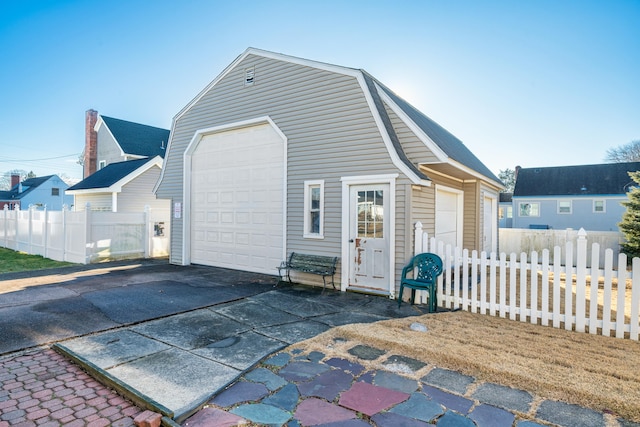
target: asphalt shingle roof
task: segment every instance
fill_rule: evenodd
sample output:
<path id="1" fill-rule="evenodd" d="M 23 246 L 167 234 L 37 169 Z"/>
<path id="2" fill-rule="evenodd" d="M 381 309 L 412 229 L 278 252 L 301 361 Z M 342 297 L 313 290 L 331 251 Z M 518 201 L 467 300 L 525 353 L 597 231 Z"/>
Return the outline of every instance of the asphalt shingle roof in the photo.
<path id="1" fill-rule="evenodd" d="M 18 192 L 20 183 L 15 185 L 8 191 L 0 191 L 0 200 L 8 201 L 9 200 L 16 200 L 21 198 L 28 194 L 42 184 L 53 177 L 55 175 L 48 175 L 50 176 L 36 177 L 27 179 L 21 182 L 23 190 L 21 193 Z"/>
<path id="2" fill-rule="evenodd" d="M 128 154 L 152 157 L 158 155 L 164 158 L 169 138 L 169 130 L 113 118 L 101 115 L 101 117 L 124 152 Z"/>
<path id="3" fill-rule="evenodd" d="M 154 158 L 145 158 L 141 159 L 119 162 L 110 164 L 92 174 L 80 182 L 67 189 L 69 190 L 83 190 L 107 188 L 114 184 L 137 169 L 153 159 Z"/>
<path id="4" fill-rule="evenodd" d="M 553 167 L 531 168 L 521 168 L 518 172 L 513 197 L 532 196 L 583 195 L 605 195 L 624 194 L 628 191 L 630 186 L 636 185 L 629 176 L 627 172 L 640 170 L 640 162 L 631 162 L 627 163 L 615 163 L 588 165 Z"/>
<path id="5" fill-rule="evenodd" d="M 425 115 L 391 90 L 377 80 L 375 81 L 378 85 L 404 112 L 422 131 L 452 159 L 469 168 L 497 182 L 501 182 L 464 144 L 464 143 L 437 123 Z"/>

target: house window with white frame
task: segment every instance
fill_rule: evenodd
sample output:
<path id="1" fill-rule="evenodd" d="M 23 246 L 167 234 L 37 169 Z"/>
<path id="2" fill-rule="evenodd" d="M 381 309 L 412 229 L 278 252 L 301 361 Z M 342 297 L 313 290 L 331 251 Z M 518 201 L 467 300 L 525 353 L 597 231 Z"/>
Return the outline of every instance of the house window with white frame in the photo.
<path id="1" fill-rule="evenodd" d="M 540 215 L 540 208 L 539 203 L 520 203 L 519 206 L 519 216 L 524 217 L 539 217 Z"/>
<path id="2" fill-rule="evenodd" d="M 104 168 L 105 166 L 106 168 L 106 160 L 100 160 L 99 163 L 99 168 L 98 168 L 99 170 Z"/>
<path id="3" fill-rule="evenodd" d="M 323 238 L 324 229 L 323 225 L 324 219 L 324 181 L 304 181 L 304 238 Z"/>
<path id="4" fill-rule="evenodd" d="M 596 213 L 604 213 L 605 211 L 605 201 L 603 200 L 594 200 L 593 203 L 593 212 Z"/>
<path id="5" fill-rule="evenodd" d="M 572 203 L 569 199 L 569 201 L 558 201 L 558 211 L 557 209 L 558 214 L 571 214 L 572 212 Z"/>
<path id="6" fill-rule="evenodd" d="M 504 207 L 500 207 L 499 210 L 499 219 L 510 218 L 514 217 L 513 216 L 513 207 L 511 206 L 508 206 Z"/>

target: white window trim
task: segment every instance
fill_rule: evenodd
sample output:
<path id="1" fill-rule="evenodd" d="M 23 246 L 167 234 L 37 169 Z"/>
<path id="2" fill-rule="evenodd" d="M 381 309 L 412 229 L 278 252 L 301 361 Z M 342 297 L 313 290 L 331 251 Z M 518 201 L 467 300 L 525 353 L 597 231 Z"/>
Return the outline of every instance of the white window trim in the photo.
<path id="1" fill-rule="evenodd" d="M 560 215 L 568 215 L 572 214 L 572 200 L 558 200 L 557 203 L 557 213 Z M 566 212 L 561 211 L 561 203 L 563 202 L 568 202 L 569 204 L 569 210 L 570 211 Z"/>
<path id="2" fill-rule="evenodd" d="M 536 217 L 540 217 L 540 203 L 538 202 L 519 202 L 518 205 L 518 217 L 530 218 L 531 217 L 535 218 Z M 535 204 L 538 205 L 538 211 L 537 215 L 522 215 L 522 206 L 523 204 L 527 204 L 531 205 Z"/>
<path id="3" fill-rule="evenodd" d="M 324 239 L 324 180 L 309 180 L 304 182 L 304 223 L 303 238 Z M 310 218 L 311 206 L 310 202 L 311 188 L 314 187 L 320 187 L 320 204 L 319 208 L 320 216 L 319 233 L 313 233 L 309 232 L 311 224 L 310 223 Z"/>
<path id="4" fill-rule="evenodd" d="M 102 169 L 102 168 L 106 167 L 107 163 L 106 164 L 106 160 L 100 160 L 99 163 L 98 170 Z"/>
<path id="5" fill-rule="evenodd" d="M 606 213 L 606 203 L 605 199 L 595 199 L 594 201 L 593 199 L 592 209 L 593 213 L 597 214 L 601 214 Z M 596 202 L 602 202 L 602 210 L 600 211 L 596 210 Z"/>

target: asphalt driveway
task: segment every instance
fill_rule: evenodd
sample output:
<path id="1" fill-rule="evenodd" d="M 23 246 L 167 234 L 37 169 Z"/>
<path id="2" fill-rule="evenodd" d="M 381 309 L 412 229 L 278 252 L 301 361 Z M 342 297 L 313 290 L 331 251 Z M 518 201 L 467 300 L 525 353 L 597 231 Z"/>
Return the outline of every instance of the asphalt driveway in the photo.
<path id="1" fill-rule="evenodd" d="M 235 300 L 272 290 L 277 281 L 273 276 L 207 267 L 190 266 L 185 267 L 168 264 L 166 260 L 138 260 L 134 261 L 108 263 L 22 273 L 0 274 L 0 355 L 101 331 Z"/>

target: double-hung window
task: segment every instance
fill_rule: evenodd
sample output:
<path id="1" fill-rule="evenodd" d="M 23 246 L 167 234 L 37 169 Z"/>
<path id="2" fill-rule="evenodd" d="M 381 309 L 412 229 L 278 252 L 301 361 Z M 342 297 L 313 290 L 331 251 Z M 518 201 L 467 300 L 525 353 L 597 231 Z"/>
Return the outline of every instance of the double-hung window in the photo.
<path id="1" fill-rule="evenodd" d="M 304 181 L 304 238 L 324 238 L 324 182 L 322 179 L 317 181 Z"/>
<path id="2" fill-rule="evenodd" d="M 604 213 L 605 211 L 605 201 L 603 200 L 594 200 L 593 203 L 593 212 L 596 213 Z"/>
<path id="3" fill-rule="evenodd" d="M 564 201 L 558 201 L 558 208 L 557 213 L 560 214 L 571 214 L 572 212 L 572 203 L 569 199 Z"/>

